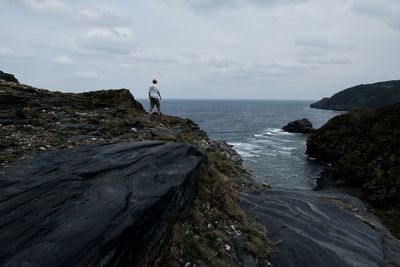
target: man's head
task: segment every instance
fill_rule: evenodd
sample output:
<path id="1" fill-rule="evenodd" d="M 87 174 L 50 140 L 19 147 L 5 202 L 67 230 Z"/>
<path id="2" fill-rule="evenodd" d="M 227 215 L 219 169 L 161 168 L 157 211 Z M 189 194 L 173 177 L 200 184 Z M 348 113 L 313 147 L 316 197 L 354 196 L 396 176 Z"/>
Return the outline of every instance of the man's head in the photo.
<path id="1" fill-rule="evenodd" d="M 153 84 L 157 84 L 159 82 L 155 79 L 153 79 Z"/>

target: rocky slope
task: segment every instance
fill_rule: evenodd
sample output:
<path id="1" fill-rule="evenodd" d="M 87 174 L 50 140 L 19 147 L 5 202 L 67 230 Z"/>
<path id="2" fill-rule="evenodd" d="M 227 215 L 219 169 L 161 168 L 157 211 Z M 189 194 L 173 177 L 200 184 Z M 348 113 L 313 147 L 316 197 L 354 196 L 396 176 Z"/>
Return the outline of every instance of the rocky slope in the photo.
<path id="1" fill-rule="evenodd" d="M 400 102 L 400 81 L 390 81 L 386 82 L 382 82 L 373 84 L 361 85 L 349 88 L 338 93 L 329 98 L 324 98 L 316 103 L 309 105 L 313 108 L 341 111 L 348 111 L 353 109 L 366 108 L 375 109 Z"/>
<path id="2" fill-rule="evenodd" d="M 399 236 L 400 214 L 400 141 L 400 103 L 377 110 L 363 110 L 353 111 L 334 118 L 314 133 L 307 142 L 307 154 L 311 157 L 334 164 L 330 174 L 337 184 L 344 185 L 357 189 L 361 197 L 370 203 L 375 210 L 382 215 L 391 226 L 394 232 Z"/>
<path id="3" fill-rule="evenodd" d="M 218 142 L 209 140 L 206 133 L 190 120 L 169 116 L 148 115 L 127 89 L 97 91 L 79 94 L 53 92 L 1 79 L 0 84 L 0 208 L 2 215 L 0 237 L 0 265 L 37 264 L 43 266 L 61 265 L 66 266 L 180 266 L 190 263 L 202 266 L 242 265 L 244 261 L 254 264 L 265 262 L 269 248 L 264 230 L 242 213 L 236 202 L 238 189 L 242 187 L 251 188 L 255 186 L 240 178 L 250 174 L 240 166 L 241 157 L 223 141 Z M 249 240 L 258 240 L 257 244 L 248 249 Z M 219 222 L 211 227 L 203 227 L 213 222 Z M 235 239 L 239 236 L 241 241 L 234 246 Z"/>

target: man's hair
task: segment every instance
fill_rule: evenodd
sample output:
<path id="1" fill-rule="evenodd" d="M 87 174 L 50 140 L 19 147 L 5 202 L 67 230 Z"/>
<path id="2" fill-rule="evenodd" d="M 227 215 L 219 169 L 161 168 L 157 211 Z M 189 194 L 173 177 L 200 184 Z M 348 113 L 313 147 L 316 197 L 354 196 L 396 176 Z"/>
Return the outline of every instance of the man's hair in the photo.
<path id="1" fill-rule="evenodd" d="M 155 79 L 153 79 L 153 84 L 157 84 L 158 81 Z"/>

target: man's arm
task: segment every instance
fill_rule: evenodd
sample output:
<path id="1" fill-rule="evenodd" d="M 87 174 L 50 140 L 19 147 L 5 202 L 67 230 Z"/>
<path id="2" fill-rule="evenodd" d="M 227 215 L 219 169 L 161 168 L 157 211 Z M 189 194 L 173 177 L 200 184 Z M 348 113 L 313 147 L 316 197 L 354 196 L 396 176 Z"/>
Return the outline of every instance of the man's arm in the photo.
<path id="1" fill-rule="evenodd" d="M 157 92 L 158 94 L 161 101 L 161 96 L 159 91 Z"/>

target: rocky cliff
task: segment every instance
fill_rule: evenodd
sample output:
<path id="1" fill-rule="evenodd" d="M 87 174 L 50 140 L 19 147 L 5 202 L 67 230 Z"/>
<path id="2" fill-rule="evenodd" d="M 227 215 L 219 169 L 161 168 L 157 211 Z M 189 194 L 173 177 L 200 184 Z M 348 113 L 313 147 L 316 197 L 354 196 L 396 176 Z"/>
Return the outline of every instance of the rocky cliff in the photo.
<path id="1" fill-rule="evenodd" d="M 390 81 L 386 82 L 382 82 L 373 84 L 360 85 L 346 89 L 336 94 L 329 98 L 324 98 L 316 103 L 309 105 L 313 108 L 341 111 L 348 111 L 353 109 L 366 108 L 375 109 L 400 102 L 400 81 Z"/>
<path id="2" fill-rule="evenodd" d="M 224 142 L 211 141 L 192 120 L 168 116 L 148 115 L 127 89 L 96 91 L 78 94 L 55 92 L 20 84 L 15 81 L 0 79 L 0 209 L 2 216 L 0 220 L 0 265 L 22 266 L 176 266 L 196 264 L 206 266 L 234 265 L 241 266 L 245 261 L 252 264 L 265 262 L 269 248 L 264 229 L 244 215 L 236 203 L 239 187 L 251 188 L 255 186 L 241 178 L 250 174 L 240 166 L 241 158 L 233 149 Z M 250 240 L 256 240 L 253 250 L 247 249 Z M 239 232 L 240 240 L 236 241 Z"/>
<path id="3" fill-rule="evenodd" d="M 349 186 L 358 190 L 362 198 L 366 200 L 387 219 L 395 233 L 399 234 L 400 216 L 400 153 L 400 103 L 377 110 L 359 110 L 350 112 L 334 118 L 314 133 L 307 142 L 307 155 L 333 164 L 331 175 L 337 184 Z"/>

